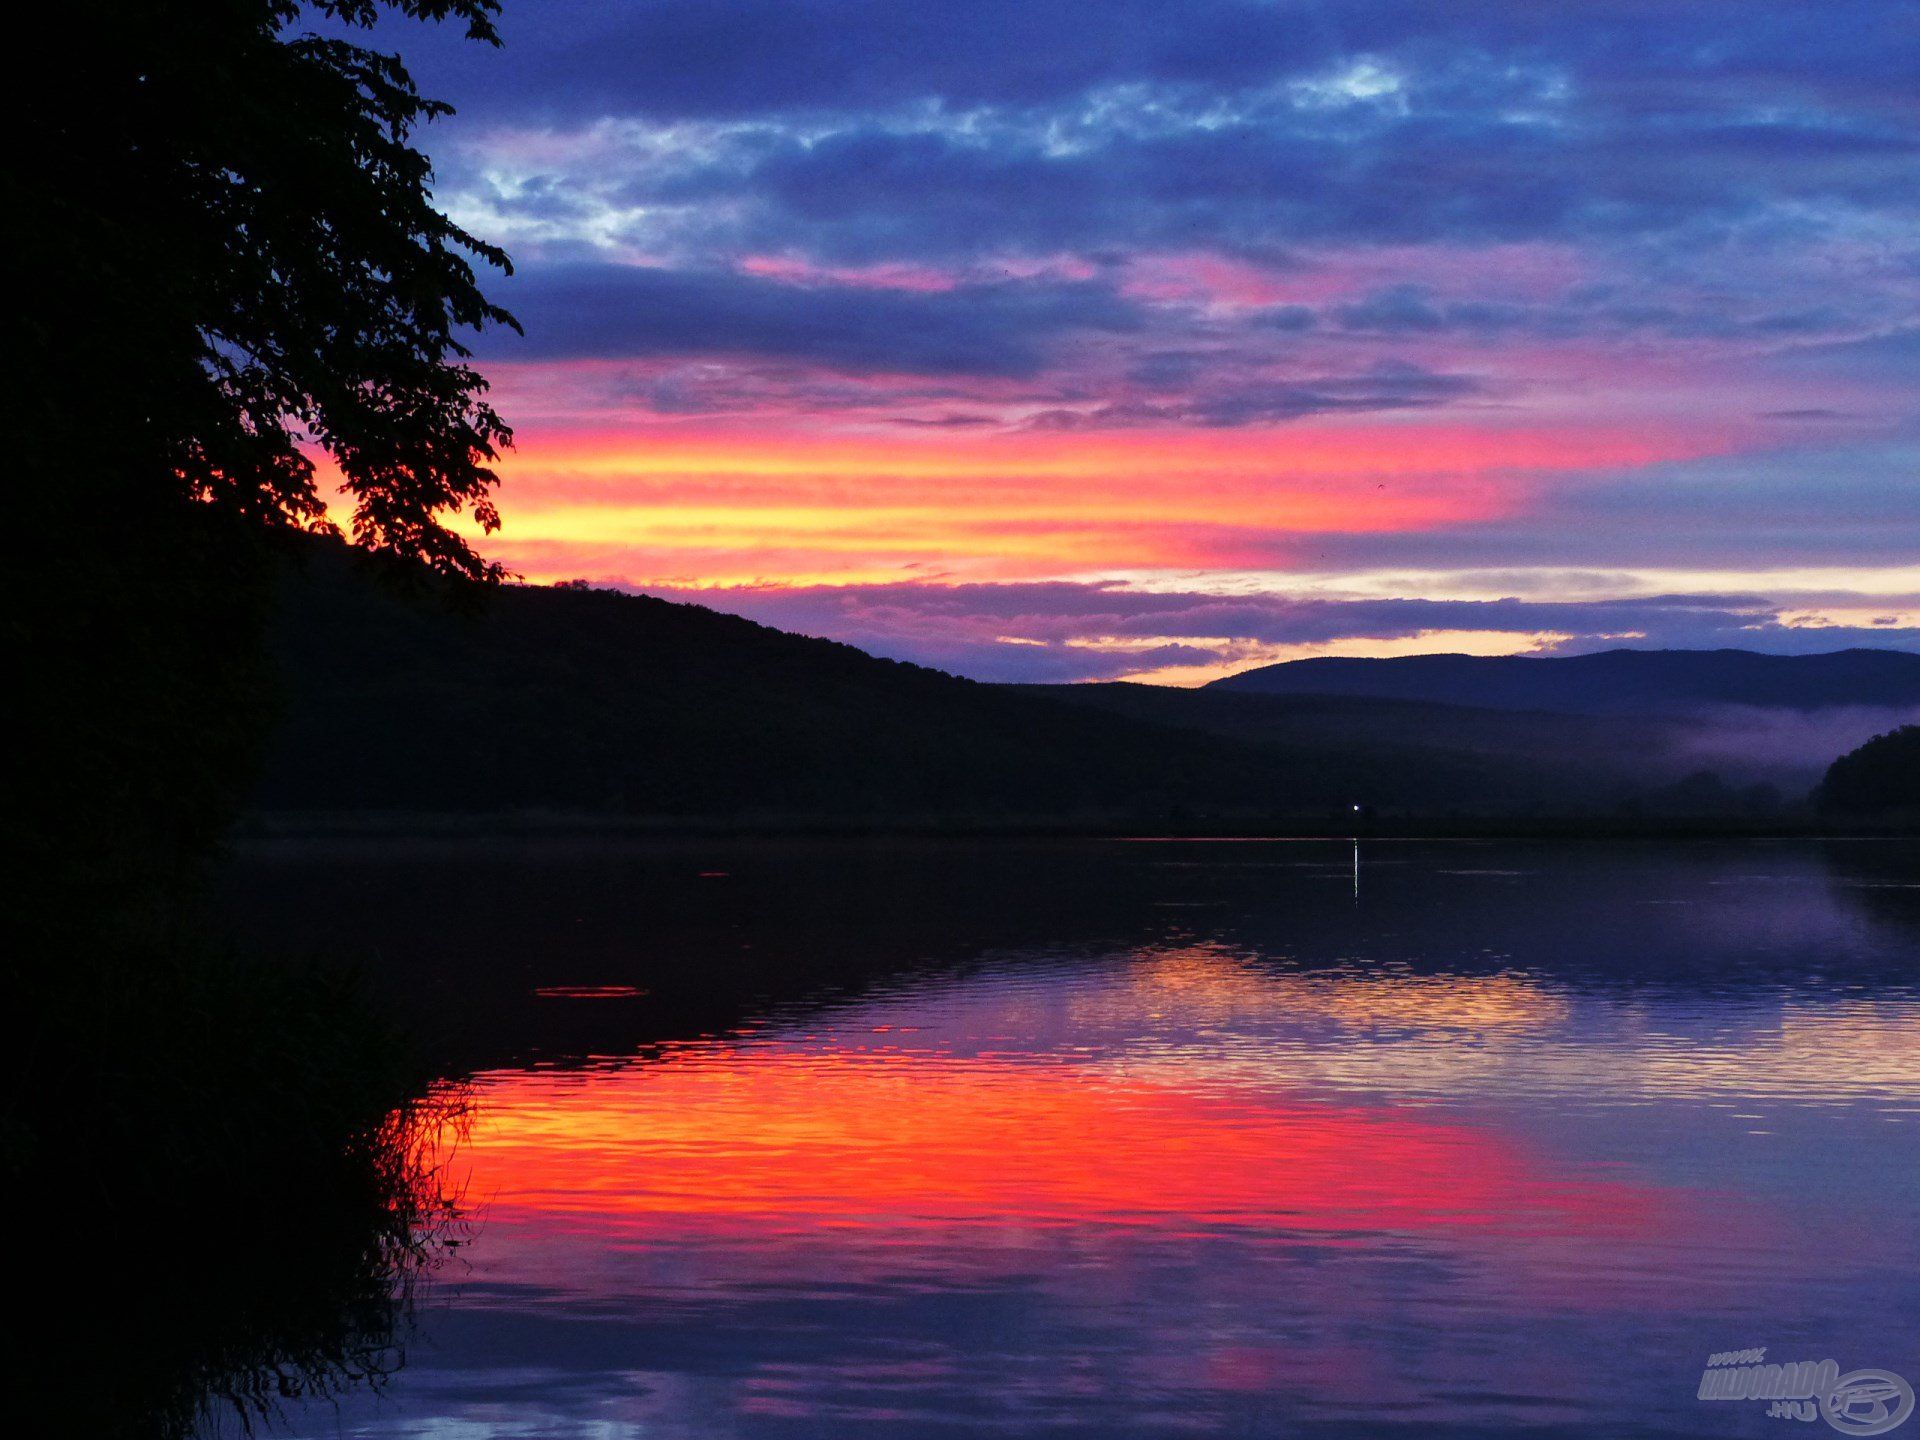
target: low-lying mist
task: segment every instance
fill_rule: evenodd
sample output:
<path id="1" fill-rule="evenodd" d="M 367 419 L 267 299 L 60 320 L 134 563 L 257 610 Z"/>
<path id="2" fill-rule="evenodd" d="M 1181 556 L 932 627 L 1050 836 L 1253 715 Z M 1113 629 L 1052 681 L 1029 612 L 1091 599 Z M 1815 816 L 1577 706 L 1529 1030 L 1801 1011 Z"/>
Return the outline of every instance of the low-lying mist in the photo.
<path id="1" fill-rule="evenodd" d="M 1676 733 L 1666 757 L 1670 768 L 1677 771 L 1712 770 L 1731 780 L 1769 782 L 1789 793 L 1806 790 L 1817 784 L 1832 761 L 1876 736 L 1906 724 L 1920 722 L 1920 706 L 1868 706 L 1824 708 L 1810 711 L 1725 705 L 1689 713 L 1687 727 Z"/>

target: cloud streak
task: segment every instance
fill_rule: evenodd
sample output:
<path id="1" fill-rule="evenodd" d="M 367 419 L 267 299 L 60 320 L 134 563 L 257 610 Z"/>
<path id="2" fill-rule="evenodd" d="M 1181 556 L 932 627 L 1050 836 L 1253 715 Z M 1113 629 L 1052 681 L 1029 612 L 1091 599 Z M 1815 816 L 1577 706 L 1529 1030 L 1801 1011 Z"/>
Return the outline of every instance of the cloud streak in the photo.
<path id="1" fill-rule="evenodd" d="M 853 373 L 1029 377 L 1041 371 L 1049 341 L 1081 332 L 1123 333 L 1141 328 L 1140 309 L 1103 284 L 1032 281 L 961 285 L 931 292 L 852 286 L 796 284 L 735 273 L 678 271 L 646 266 L 578 263 L 536 268 L 501 292 L 526 327 L 526 338 L 490 335 L 487 354 L 512 359 L 595 359 L 670 356 L 742 356 L 797 361 Z"/>

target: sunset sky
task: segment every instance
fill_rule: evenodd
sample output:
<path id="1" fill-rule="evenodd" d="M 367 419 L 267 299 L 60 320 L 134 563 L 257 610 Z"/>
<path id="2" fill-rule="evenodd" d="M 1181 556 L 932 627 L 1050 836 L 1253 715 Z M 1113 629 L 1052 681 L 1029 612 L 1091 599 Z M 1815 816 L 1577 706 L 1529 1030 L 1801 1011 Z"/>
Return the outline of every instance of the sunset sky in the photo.
<path id="1" fill-rule="evenodd" d="M 1736 645 L 1783 652 L 1920 644 L 1920 7 L 1907 0 L 1376 0 L 1114 0 L 507 0 L 501 51 L 403 23 L 378 31 L 459 114 L 426 132 L 442 206 L 513 255 L 519 273 L 493 287 L 527 333 L 484 337 L 478 353 L 520 442 L 503 467 L 504 529 L 486 549 L 532 581 L 577 577 L 700 603 L 985 679 L 1201 679 L 1292 655 Z"/>

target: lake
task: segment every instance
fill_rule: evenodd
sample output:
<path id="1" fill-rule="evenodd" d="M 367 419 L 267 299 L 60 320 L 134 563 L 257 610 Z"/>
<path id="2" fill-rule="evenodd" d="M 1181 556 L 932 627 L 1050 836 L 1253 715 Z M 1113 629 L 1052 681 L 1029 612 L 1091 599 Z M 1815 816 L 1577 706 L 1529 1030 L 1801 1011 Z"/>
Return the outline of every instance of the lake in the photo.
<path id="1" fill-rule="evenodd" d="M 243 931 L 288 951 L 361 955 L 379 995 L 432 1044 L 470 1118 L 444 1155 L 463 1199 L 463 1242 L 420 1288 L 390 1382 L 284 1411 L 283 1433 L 390 1437 L 1455 1436 L 1737 1436 L 1775 1433 L 1768 1399 L 1698 1399 L 1709 1356 L 1743 1349 L 1920 1379 L 1920 853 L 1910 842 L 1521 843 L 1344 841 L 584 841 L 260 843 L 236 864 L 229 903 Z M 1862 1435 L 1897 1397 L 1837 1415 L 1830 1427 Z"/>

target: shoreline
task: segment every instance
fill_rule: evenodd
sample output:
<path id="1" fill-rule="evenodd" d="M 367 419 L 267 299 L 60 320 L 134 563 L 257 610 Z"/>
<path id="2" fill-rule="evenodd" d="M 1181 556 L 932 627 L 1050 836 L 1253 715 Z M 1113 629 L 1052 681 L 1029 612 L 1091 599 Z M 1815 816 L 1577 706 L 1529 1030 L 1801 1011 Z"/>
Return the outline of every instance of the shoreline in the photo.
<path id="1" fill-rule="evenodd" d="M 1071 839 L 1199 841 L 1206 840 L 1669 840 L 1798 839 L 1853 840 L 1920 838 L 1920 817 L 1862 820 L 1797 815 L 1785 817 L 1373 816 L 1358 821 L 1319 816 L 1045 817 L 628 816 L 548 811 L 382 812 L 264 812 L 245 816 L 229 835 L 230 845 L 325 839 L 640 839 L 663 840 L 766 839 Z"/>

